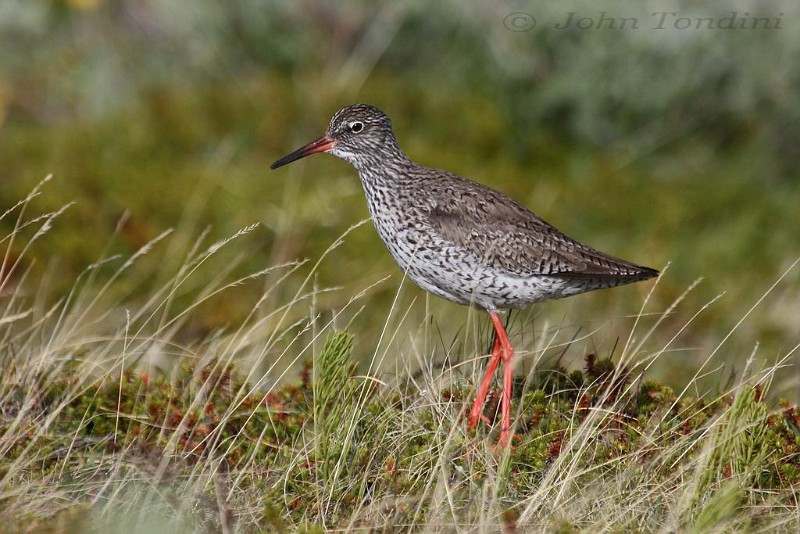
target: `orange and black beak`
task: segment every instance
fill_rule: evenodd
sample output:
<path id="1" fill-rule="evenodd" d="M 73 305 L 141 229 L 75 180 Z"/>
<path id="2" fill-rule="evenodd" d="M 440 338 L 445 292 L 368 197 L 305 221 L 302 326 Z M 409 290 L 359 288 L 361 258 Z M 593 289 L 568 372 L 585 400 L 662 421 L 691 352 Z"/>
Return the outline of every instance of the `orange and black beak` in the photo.
<path id="1" fill-rule="evenodd" d="M 270 167 L 272 170 L 282 166 L 312 154 L 328 151 L 335 146 L 336 141 L 326 135 L 289 154 L 286 156 L 274 162 Z"/>

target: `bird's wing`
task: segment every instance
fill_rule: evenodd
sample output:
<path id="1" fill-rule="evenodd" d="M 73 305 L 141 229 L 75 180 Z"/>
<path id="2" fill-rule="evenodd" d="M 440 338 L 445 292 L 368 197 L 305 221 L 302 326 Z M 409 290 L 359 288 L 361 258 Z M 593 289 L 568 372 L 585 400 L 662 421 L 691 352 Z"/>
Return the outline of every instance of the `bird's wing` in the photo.
<path id="1" fill-rule="evenodd" d="M 504 271 L 521 276 L 544 275 L 591 278 L 615 278 L 644 275 L 643 268 L 593 249 L 570 238 L 509 197 L 480 184 L 450 174 L 450 180 L 459 179 L 455 186 L 431 187 L 426 222 L 440 237 L 469 252 L 481 261 Z"/>

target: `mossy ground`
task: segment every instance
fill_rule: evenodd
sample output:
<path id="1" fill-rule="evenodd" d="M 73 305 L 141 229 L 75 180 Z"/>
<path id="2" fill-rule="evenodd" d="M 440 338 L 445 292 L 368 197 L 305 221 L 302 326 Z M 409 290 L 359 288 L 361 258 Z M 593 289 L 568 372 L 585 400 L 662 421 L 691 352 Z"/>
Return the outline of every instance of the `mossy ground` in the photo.
<path id="1" fill-rule="evenodd" d="M 631 382 L 630 374 L 590 354 L 582 370 L 557 369 L 541 373 L 529 384 L 516 383 L 516 438 L 511 452 L 493 450 L 494 437 L 485 424 L 475 432 L 464 431 L 463 416 L 475 389 L 467 382 L 423 394 L 411 387 L 381 385 L 353 373 L 350 337 L 344 333 L 333 333 L 315 365 L 308 361 L 299 377 L 268 392 L 252 389 L 237 369 L 210 358 L 202 364 L 183 364 L 167 374 L 124 371 L 117 379 L 80 379 L 67 366 L 56 380 L 15 383 L 15 398 L 4 400 L 0 442 L 4 446 L 1 470 L 7 484 L 19 484 L 26 490 L 5 496 L 2 514 L 37 531 L 99 531 L 113 524 L 122 532 L 152 512 L 172 527 L 211 532 L 346 528 L 432 530 L 494 524 L 512 530 L 519 520 L 569 532 L 600 524 L 613 515 L 601 509 L 572 515 L 570 505 L 558 512 L 532 512 L 532 498 L 564 470 L 566 486 L 590 498 L 598 490 L 623 487 L 645 479 L 657 490 L 650 498 L 650 510 L 610 521 L 615 529 L 650 531 L 671 522 L 684 528 L 746 526 L 754 530 L 775 524 L 776 511 L 793 509 L 800 480 L 800 408 L 766 405 L 761 386 L 743 385 L 735 392 L 709 401 L 682 396 L 656 381 Z M 687 499 L 681 517 L 675 518 L 676 496 Z M 490 420 L 497 401 L 490 399 L 486 412 Z M 728 445 L 746 441 L 749 453 Z M 6 387 L 16 379 L 13 371 L 4 377 Z M 122 516 L 133 522 L 124 526 L 114 523 Z"/>

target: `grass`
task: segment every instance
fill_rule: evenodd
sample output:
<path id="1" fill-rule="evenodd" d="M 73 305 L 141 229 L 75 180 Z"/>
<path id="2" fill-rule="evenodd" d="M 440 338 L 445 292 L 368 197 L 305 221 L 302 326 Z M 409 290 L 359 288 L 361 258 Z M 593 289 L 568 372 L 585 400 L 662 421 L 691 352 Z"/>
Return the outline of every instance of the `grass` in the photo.
<path id="1" fill-rule="evenodd" d="M 725 337 L 708 355 L 698 375 L 676 390 L 650 378 L 648 370 L 659 361 L 673 359 L 673 343 L 703 310 L 687 311 L 682 301 L 658 312 L 647 299 L 615 350 L 605 357 L 584 349 L 584 341 L 617 335 L 609 324 L 587 334 L 559 326 L 539 325 L 532 338 L 517 342 L 521 364 L 515 386 L 515 448 L 502 455 L 493 450 L 497 430 L 490 425 L 466 432 L 464 419 L 489 339 L 470 320 L 451 344 L 437 339 L 439 324 L 427 319 L 417 328 L 409 324 L 399 299 L 371 356 L 356 354 L 370 346 L 347 333 L 346 310 L 363 305 L 365 290 L 334 312 L 319 307 L 318 297 L 334 290 L 315 285 L 316 265 L 287 264 L 233 277 L 242 244 L 255 230 L 250 226 L 214 244 L 165 233 L 126 257 L 102 257 L 87 268 L 67 295 L 45 295 L 50 281 L 15 272 L 64 210 L 31 215 L 39 188 L 2 216 L 15 219 L 14 231 L 4 239 L 0 349 L 4 372 L 0 389 L 0 513 L 7 531 L 110 532 L 229 532 L 357 530 L 453 531 L 542 530 L 558 531 L 797 531 L 800 480 L 800 409 L 769 396 L 773 378 L 793 354 L 766 363 L 755 352 L 727 387 L 699 397 L 695 393 L 702 373 L 716 371 L 716 355 L 727 350 Z M 200 335 L 191 327 L 193 313 L 233 297 L 247 299 L 251 308 L 244 321 Z M 193 243 L 171 275 L 143 267 L 178 238 Z M 150 280 L 146 295 L 121 300 L 113 285 L 132 281 Z M 584 363 L 566 368 L 564 353 L 581 350 Z M 380 365 L 390 352 L 398 365 L 391 375 Z M 295 294 L 286 300 L 272 298 L 286 284 Z M 498 398 L 489 400 L 485 413 L 492 420 Z M 734 330 L 752 317 L 747 312 Z"/>

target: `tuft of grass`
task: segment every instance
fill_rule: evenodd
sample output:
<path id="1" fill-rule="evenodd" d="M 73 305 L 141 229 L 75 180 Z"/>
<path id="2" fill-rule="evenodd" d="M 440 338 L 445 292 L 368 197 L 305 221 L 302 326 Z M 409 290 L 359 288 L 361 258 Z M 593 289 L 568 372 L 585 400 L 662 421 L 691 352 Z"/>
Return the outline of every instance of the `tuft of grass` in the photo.
<path id="1" fill-rule="evenodd" d="M 347 452 L 342 448 L 349 442 L 346 438 L 347 416 L 353 412 L 356 389 L 353 377 L 355 365 L 351 358 L 353 343 L 352 336 L 345 332 L 334 332 L 328 339 L 315 365 L 315 379 L 313 385 L 313 419 L 316 443 L 316 462 L 323 478 L 332 477 L 336 460 Z"/>

